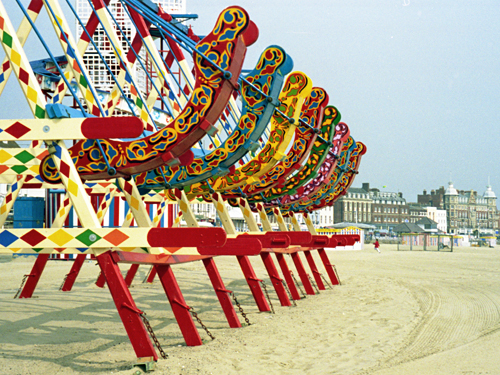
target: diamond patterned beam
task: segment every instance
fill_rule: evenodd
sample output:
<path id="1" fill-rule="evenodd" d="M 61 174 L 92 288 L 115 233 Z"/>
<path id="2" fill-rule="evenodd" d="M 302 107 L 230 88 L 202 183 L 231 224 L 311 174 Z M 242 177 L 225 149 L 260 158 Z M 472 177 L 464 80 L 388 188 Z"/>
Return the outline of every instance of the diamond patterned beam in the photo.
<path id="1" fill-rule="evenodd" d="M 49 119 L 0 120 L 0 141 L 36 140 L 41 141 L 57 139 L 64 140 L 134 138 L 141 136 L 143 128 L 142 123 L 137 117 L 113 117 L 111 118 L 73 118 Z"/>
<path id="2" fill-rule="evenodd" d="M 38 83 L 31 68 L 29 61 L 24 52 L 22 45 L 2 3 L 0 1 L 0 41 L 9 61 L 11 69 L 13 70 L 35 118 L 45 118 L 46 113 L 45 110 L 46 103 Z"/>
<path id="3" fill-rule="evenodd" d="M 146 228 L 134 227 L 130 228 L 52 228 L 26 229 L 5 229 L 0 231 L 0 253 L 14 253 L 18 252 L 41 253 L 87 253 L 104 252 L 111 248 L 128 252 L 136 252 L 147 253 L 146 248 L 162 246 L 167 254 L 199 255 L 198 247 L 202 248 L 223 246 L 226 242 L 226 234 L 222 228 Z"/>
<path id="4" fill-rule="evenodd" d="M 32 29 L 31 25 L 27 18 L 24 16 L 18 28 L 17 35 L 21 45 L 23 47 Z M 9 78 L 12 71 L 8 58 L 4 58 L 4 59 L 0 68 L 0 95 L 1 95 Z M 35 22 L 41 10 L 43 3 L 41 0 L 32 0 L 27 8 L 27 12 L 32 21 Z"/>

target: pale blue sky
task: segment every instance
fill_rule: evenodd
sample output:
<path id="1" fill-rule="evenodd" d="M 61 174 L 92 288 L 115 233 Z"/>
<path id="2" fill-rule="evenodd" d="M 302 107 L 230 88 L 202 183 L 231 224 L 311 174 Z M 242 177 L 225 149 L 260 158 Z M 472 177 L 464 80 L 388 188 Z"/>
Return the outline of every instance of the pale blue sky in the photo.
<path id="1" fill-rule="evenodd" d="M 252 68 L 262 50 L 270 44 L 279 44 L 293 57 L 295 69 L 309 74 L 315 86 L 323 87 L 330 95 L 330 103 L 338 107 L 354 138 L 365 143 L 368 150 L 361 163 L 360 172 L 353 186 L 360 187 L 362 182 L 370 182 L 373 187 L 387 186 L 386 191 L 402 191 L 406 200 L 415 201 L 417 193 L 447 185 L 451 174 L 456 189 L 476 189 L 483 194 L 489 177 L 494 190 L 500 196 L 499 151 L 500 121 L 500 0 L 379 0 L 267 1 L 187 0 L 188 13 L 198 13 L 199 20 L 191 22 L 197 34 L 205 34 L 210 31 L 220 11 L 230 5 L 239 5 L 245 8 L 260 30 L 259 40 L 249 48 L 245 67 Z M 14 80 L 0 100 L 0 118 L 13 118 L 12 114 L 26 106 Z M 46 57 L 43 50 L 32 48 L 29 59 Z M 20 20 L 18 9 L 12 18 L 16 28 Z M 9 8 L 18 7 L 11 0 L 2 2 Z M 24 116 L 32 117 L 24 110 Z"/>

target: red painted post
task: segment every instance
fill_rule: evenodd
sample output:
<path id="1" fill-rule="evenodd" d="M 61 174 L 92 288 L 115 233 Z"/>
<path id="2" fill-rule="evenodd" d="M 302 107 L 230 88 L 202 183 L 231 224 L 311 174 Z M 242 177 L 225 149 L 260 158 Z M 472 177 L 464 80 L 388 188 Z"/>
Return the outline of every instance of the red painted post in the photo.
<path id="1" fill-rule="evenodd" d="M 207 258 L 202 260 L 213 286 L 215 292 L 218 298 L 227 320 L 230 327 L 233 328 L 238 328 L 242 326 L 239 320 L 233 305 L 229 296 L 229 291 L 226 289 L 222 279 L 221 278 L 213 258 Z"/>
<path id="2" fill-rule="evenodd" d="M 153 267 L 150 272 L 147 278 L 146 282 L 149 283 L 153 283 L 155 277 L 157 273 L 155 268 Z"/>
<path id="3" fill-rule="evenodd" d="M 263 252 L 260 254 L 265 266 L 272 283 L 282 306 L 291 306 L 291 303 L 278 272 L 276 268 L 269 252 Z"/>
<path id="4" fill-rule="evenodd" d="M 33 294 L 39 280 L 42 274 L 50 254 L 38 254 L 37 258 L 33 266 L 31 271 L 26 280 L 26 282 L 18 298 L 31 298 Z"/>
<path id="5" fill-rule="evenodd" d="M 308 277 L 304 267 L 297 251 L 293 253 L 291 253 L 291 256 L 296 268 L 303 285 L 305 290 L 307 294 L 311 295 L 315 295 L 312 285 Z"/>
<path id="6" fill-rule="evenodd" d="M 98 277 L 95 284 L 97 287 L 104 288 L 105 284 L 106 281 L 103 273 L 101 272 Z"/>
<path id="7" fill-rule="evenodd" d="M 293 299 L 296 300 L 300 300 L 301 298 L 296 285 L 294 282 L 290 272 L 290 270 L 286 262 L 286 260 L 283 253 L 275 253 L 276 256 L 281 269 Z"/>
<path id="8" fill-rule="evenodd" d="M 260 312 L 267 311 L 271 311 L 270 307 L 265 297 L 260 285 L 261 280 L 257 278 L 254 270 L 247 256 L 236 256 L 246 280 L 252 293 L 259 310 Z"/>
<path id="9" fill-rule="evenodd" d="M 325 290 L 325 286 L 322 279 L 321 278 L 321 274 L 318 270 L 313 258 L 311 251 L 307 250 L 308 251 L 304 251 L 305 256 L 310 268 L 312 273 L 319 290 Z"/>
<path id="10" fill-rule="evenodd" d="M 97 260 L 102 272 L 105 276 L 110 292 L 122 321 L 126 330 L 137 357 L 143 360 L 157 361 L 158 357 L 140 316 L 141 311 L 137 307 L 128 289 L 118 266 L 113 260 L 109 251 L 98 256 Z"/>
<path id="11" fill-rule="evenodd" d="M 202 345 L 202 342 L 189 311 L 190 307 L 186 303 L 177 282 L 170 265 L 155 265 L 159 278 L 169 300 L 173 312 L 186 343 L 189 346 L 197 346 Z"/>
<path id="12" fill-rule="evenodd" d="M 132 264 L 127 273 L 125 280 L 126 285 L 130 288 L 131 285 L 139 267 L 139 264 Z"/>
<path id="13" fill-rule="evenodd" d="M 330 262 L 328 257 L 324 248 L 320 248 L 322 249 L 318 249 L 318 252 L 326 270 L 332 284 L 333 285 L 339 285 L 340 283 L 338 276 L 334 267 Z"/>
<path id="14" fill-rule="evenodd" d="M 83 264 L 86 258 L 86 254 L 78 254 L 76 258 L 73 263 L 72 267 L 69 273 L 67 274 L 66 279 L 61 289 L 61 290 L 65 292 L 68 291 L 72 291 L 71 290 Z"/>

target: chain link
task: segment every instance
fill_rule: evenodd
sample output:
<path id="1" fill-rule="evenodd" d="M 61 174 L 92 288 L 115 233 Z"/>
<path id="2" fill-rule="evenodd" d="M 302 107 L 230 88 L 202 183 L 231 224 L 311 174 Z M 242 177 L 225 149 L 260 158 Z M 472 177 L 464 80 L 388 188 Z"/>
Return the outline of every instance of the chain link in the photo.
<path id="1" fill-rule="evenodd" d="M 25 283 L 27 278 L 30 275 L 24 275 L 20 286 L 14 297 L 15 300 L 20 294 Z"/>
<path id="2" fill-rule="evenodd" d="M 292 295 L 288 287 L 288 286 L 284 280 L 283 279 L 281 280 L 284 287 L 287 292 L 288 295 L 290 300 L 291 300 L 294 306 L 297 306 L 296 301 L 294 300 Z"/>
<path id="3" fill-rule="evenodd" d="M 323 274 L 320 274 L 320 275 L 325 283 L 329 288 L 330 289 L 332 289 L 332 287 L 327 280 Z"/>
<path id="4" fill-rule="evenodd" d="M 308 278 L 318 294 L 320 294 L 320 292 L 315 282 L 308 273 L 307 277 L 308 275 Z"/>
<path id="5" fill-rule="evenodd" d="M 191 307 L 190 306 L 189 311 L 192 315 L 198 322 L 201 326 L 206 332 L 209 337 L 213 340 L 216 338 L 210 333 L 210 332 L 207 327 L 206 327 L 198 316 L 199 315 L 195 312 L 193 307 Z"/>
<path id="6" fill-rule="evenodd" d="M 262 280 L 260 280 L 261 285 L 264 290 L 265 293 L 268 300 L 269 304 L 271 308 L 272 313 L 275 314 L 275 311 L 272 302 L 268 293 L 267 287 L 264 281 Z"/>
<path id="7" fill-rule="evenodd" d="M 342 285 L 342 283 L 339 276 L 335 265 L 332 265 L 333 269 L 338 280 L 339 281 L 339 285 Z"/>
<path id="8" fill-rule="evenodd" d="M 68 276 L 69 276 L 69 272 L 68 274 L 66 274 L 59 288 L 59 291 L 61 291 L 66 281 Z"/>
<path id="9" fill-rule="evenodd" d="M 306 298 L 307 297 L 305 293 L 296 279 L 292 271 L 290 271 L 290 273 L 292 277 L 293 280 L 297 286 L 303 297 L 304 298 Z"/>
<path id="10" fill-rule="evenodd" d="M 247 325 L 251 325 L 251 324 L 248 318 L 247 318 L 246 314 L 241 306 L 238 301 L 236 297 L 234 292 L 229 292 L 229 293 L 232 297 L 242 316 L 247 324 Z"/>
<path id="11" fill-rule="evenodd" d="M 147 272 L 145 277 L 142 282 L 142 283 L 146 283 L 149 276 L 153 270 L 154 266 L 151 266 L 150 270 L 148 271 L 150 272 Z"/>
<path id="12" fill-rule="evenodd" d="M 168 356 L 164 351 L 161 346 L 146 316 L 145 312 L 138 313 L 142 319 L 145 326 L 147 330 L 155 345 L 160 353 L 160 354 L 163 359 L 167 359 L 169 357 Z"/>

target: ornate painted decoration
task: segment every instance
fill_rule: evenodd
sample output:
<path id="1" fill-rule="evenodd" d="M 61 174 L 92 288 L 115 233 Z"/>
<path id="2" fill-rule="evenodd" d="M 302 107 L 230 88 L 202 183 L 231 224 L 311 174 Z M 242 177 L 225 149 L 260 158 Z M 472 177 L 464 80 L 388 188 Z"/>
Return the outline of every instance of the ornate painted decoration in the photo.
<path id="1" fill-rule="evenodd" d="M 242 80 L 240 90 L 240 97 L 242 101 L 242 110 L 238 125 L 221 146 L 201 157 L 194 158 L 193 162 L 185 166 L 162 167 L 163 175 L 157 170 L 143 173 L 135 176 L 136 184 L 142 188 L 155 189 L 164 188 L 166 182 L 172 187 L 179 187 L 193 184 L 211 177 L 228 173 L 230 168 L 254 148 L 265 130 L 274 111 L 286 75 L 292 70 L 293 64 L 292 60 L 280 46 L 270 46 L 262 53 L 256 66 L 245 78 L 249 83 Z"/>
<path id="2" fill-rule="evenodd" d="M 229 7 L 221 13 L 213 30 L 196 47 L 204 56 L 194 52 L 194 66 L 196 81 L 191 97 L 182 111 L 171 124 L 148 137 L 129 142 L 105 140 L 101 140 L 102 147 L 110 166 L 116 169 L 115 177 L 125 177 L 157 168 L 169 163 L 178 163 L 178 159 L 206 134 L 214 131 L 213 125 L 221 114 L 234 90 L 238 85 L 238 80 L 246 50 L 245 39 L 254 41 L 255 37 L 243 38 L 246 33 L 255 34 L 258 30 L 244 9 L 239 7 Z M 107 165 L 95 141 L 87 140 L 79 142 L 70 149 L 70 154 L 82 179 L 87 180 L 109 178 Z M 41 172 L 44 179 L 48 182 L 58 183 L 60 179 L 51 159 L 47 158 L 43 161 Z M 217 64 L 225 73 L 208 62 L 206 58 Z"/>

